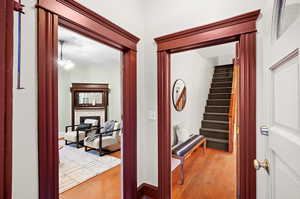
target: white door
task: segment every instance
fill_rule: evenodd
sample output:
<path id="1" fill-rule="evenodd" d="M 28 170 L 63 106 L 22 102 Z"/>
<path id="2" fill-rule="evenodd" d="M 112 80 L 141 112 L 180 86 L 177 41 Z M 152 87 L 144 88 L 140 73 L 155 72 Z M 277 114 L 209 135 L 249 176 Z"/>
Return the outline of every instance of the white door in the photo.
<path id="1" fill-rule="evenodd" d="M 261 161 L 268 160 L 269 164 L 269 175 L 263 167 L 257 171 L 257 193 L 258 199 L 300 199 L 300 64 L 299 52 L 300 44 L 300 0 L 266 0 L 267 4 L 262 14 L 259 33 L 259 40 L 262 44 L 260 52 L 262 52 L 262 61 L 258 64 L 261 68 L 262 76 L 261 80 L 258 79 L 258 87 L 262 86 L 261 95 L 262 104 L 260 105 L 262 109 L 262 113 L 259 117 L 261 121 L 269 128 L 269 136 L 258 135 L 258 150 L 257 158 Z"/>

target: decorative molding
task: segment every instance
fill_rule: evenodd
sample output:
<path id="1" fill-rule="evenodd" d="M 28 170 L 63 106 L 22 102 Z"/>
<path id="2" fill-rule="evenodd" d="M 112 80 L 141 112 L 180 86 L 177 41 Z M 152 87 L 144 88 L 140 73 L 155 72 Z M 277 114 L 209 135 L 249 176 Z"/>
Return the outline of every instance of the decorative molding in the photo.
<path id="1" fill-rule="evenodd" d="M 125 30 L 91 10 L 73 0 L 39 0 L 37 7 L 42 8 L 50 12 L 59 16 L 65 23 L 69 22 L 76 26 L 81 26 L 85 30 L 91 34 L 95 34 L 99 36 L 100 35 L 103 43 L 110 45 L 115 48 L 115 46 L 111 44 L 118 44 L 119 47 L 128 48 L 136 51 L 136 45 L 139 40 L 139 38 Z M 88 24 L 88 26 L 85 27 L 85 24 Z"/>
<path id="2" fill-rule="evenodd" d="M 58 40 L 57 42 L 58 24 L 66 27 L 76 32 L 81 33 L 98 41 L 120 50 L 123 54 L 123 103 L 123 151 L 123 165 L 122 169 L 123 177 L 123 199 L 137 199 L 137 151 L 136 147 L 137 141 L 137 87 L 136 83 L 137 79 L 136 75 L 137 71 L 137 46 L 138 38 L 134 36 L 93 12 L 82 6 L 70 0 L 60 2 L 67 2 L 69 3 L 63 4 L 55 0 L 40 0 L 38 7 L 38 86 L 39 111 L 38 114 L 39 119 L 38 123 L 39 143 L 39 199 L 58 199 L 58 123 L 58 101 L 57 97 L 58 93 L 57 82 L 57 50 Z"/>
<path id="3" fill-rule="evenodd" d="M 158 179 L 159 199 L 171 199 L 171 171 L 170 167 L 171 163 L 170 156 L 171 152 L 170 137 L 171 124 L 170 79 L 170 57 L 171 53 L 193 49 L 200 47 L 204 47 L 222 44 L 231 41 L 240 41 L 239 45 L 240 79 L 240 131 L 244 133 L 239 135 L 240 150 L 238 152 L 238 163 L 239 167 L 238 172 L 239 180 L 238 190 L 240 190 L 241 199 L 256 199 L 256 173 L 252 166 L 252 162 L 256 155 L 256 62 L 256 21 L 260 13 L 259 10 L 211 24 L 164 36 L 155 39 L 158 45 L 158 50 L 157 54 L 158 60 L 157 72 L 158 82 L 158 141 L 159 151 L 158 155 L 159 167 Z M 229 36 L 232 39 L 228 40 Z"/>
<path id="4" fill-rule="evenodd" d="M 59 2 L 69 7 L 83 15 L 102 25 L 119 34 L 125 37 L 135 43 L 137 43 L 140 39 L 134 35 L 125 30 L 119 26 L 106 19 L 95 12 L 91 10 L 77 2 L 73 0 L 56 0 Z"/>
<path id="5" fill-rule="evenodd" d="M 12 129 L 12 110 L 13 74 L 13 18 L 14 2 L 11 0 L 1 0 L 0 3 L 0 45 L 0 111 L 0 161 L 0 199 L 11 199 L 12 195 Z"/>
<path id="6" fill-rule="evenodd" d="M 158 44 L 161 43 L 168 41 L 191 36 L 199 33 L 211 31 L 217 29 L 226 27 L 230 26 L 247 22 L 256 21 L 260 13 L 260 10 L 255 11 L 240 15 L 227 19 L 216 22 L 202 26 L 197 27 L 174 33 L 159 37 L 155 38 L 155 40 Z"/>
<path id="7" fill-rule="evenodd" d="M 210 42 L 220 38 L 220 37 L 227 38 L 236 38 L 233 40 L 237 40 L 239 35 L 246 33 L 252 32 L 256 32 L 256 21 L 260 13 L 260 10 L 255 11 L 224 20 L 206 25 L 186 30 L 171 34 L 156 38 L 155 39 L 156 43 L 159 44 L 158 51 L 173 50 L 184 48 L 184 50 L 197 48 L 197 45 L 202 45 L 206 42 Z"/>
<path id="8" fill-rule="evenodd" d="M 297 49 L 293 51 L 287 55 L 279 61 L 270 67 L 270 70 L 274 70 L 280 66 L 288 62 L 299 55 L 299 50 L 297 47 Z"/>
<path id="9" fill-rule="evenodd" d="M 138 199 L 142 199 L 145 196 L 151 197 L 153 199 L 158 199 L 158 187 L 145 183 L 141 184 L 138 188 Z"/>
<path id="10" fill-rule="evenodd" d="M 241 199 L 256 199 L 256 172 L 253 168 L 253 160 L 256 159 L 256 33 L 249 33 L 241 35 L 240 42 L 240 54 L 239 95 L 239 132 L 243 132 L 239 134 L 239 162 L 238 162 L 240 174 L 237 175 L 240 177 L 239 183 L 240 195 Z"/>

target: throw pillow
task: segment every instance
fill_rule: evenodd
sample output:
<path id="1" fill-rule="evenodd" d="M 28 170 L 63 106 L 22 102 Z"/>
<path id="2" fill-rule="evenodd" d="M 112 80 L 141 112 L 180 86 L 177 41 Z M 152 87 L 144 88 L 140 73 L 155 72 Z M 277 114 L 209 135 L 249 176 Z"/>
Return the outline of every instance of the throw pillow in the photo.
<path id="1" fill-rule="evenodd" d="M 182 143 L 186 141 L 190 138 L 191 134 L 188 130 L 179 125 L 178 124 L 176 131 L 177 136 L 179 144 L 180 143 Z"/>

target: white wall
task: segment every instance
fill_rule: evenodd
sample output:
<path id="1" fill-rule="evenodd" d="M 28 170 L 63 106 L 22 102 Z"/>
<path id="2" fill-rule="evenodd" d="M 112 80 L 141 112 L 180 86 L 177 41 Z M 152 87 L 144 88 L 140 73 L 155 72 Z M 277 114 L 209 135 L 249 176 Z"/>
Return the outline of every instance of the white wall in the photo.
<path id="1" fill-rule="evenodd" d="M 17 27 L 17 14 L 15 14 L 14 27 L 14 71 L 13 104 L 13 185 L 12 190 L 14 199 L 38 199 L 38 160 L 37 125 L 37 78 L 36 55 L 36 29 L 37 25 L 36 14 L 35 1 L 31 1 L 27 0 L 22 3 L 26 5 L 25 9 L 26 15 L 22 15 L 23 27 L 22 71 L 22 86 L 26 88 L 23 90 L 16 90 L 17 70 Z"/>
<path id="2" fill-rule="evenodd" d="M 36 49 L 37 23 L 36 0 L 26 0 L 21 2 L 25 5 L 25 15 L 23 15 L 23 32 L 22 67 L 23 69 L 22 80 L 25 90 L 16 90 L 14 85 L 14 95 L 13 142 L 13 199 L 38 199 L 38 154 L 37 109 L 38 105 L 37 100 L 37 64 Z M 125 1 L 121 0 L 107 1 L 82 1 L 83 4 L 89 4 L 89 8 L 96 8 L 98 13 L 114 22 L 130 32 L 143 39 L 144 29 L 144 21 L 142 16 L 141 3 L 139 0 L 129 0 Z M 142 120 L 142 99 L 141 101 L 143 82 L 143 50 L 142 41 L 138 46 L 138 114 L 138 141 L 140 138 L 140 132 Z M 140 166 L 141 162 L 138 162 L 138 183 L 143 182 Z M 16 60 L 17 51 L 17 44 L 15 43 L 15 49 L 14 60 Z M 15 39 L 17 30 L 17 22 L 15 19 Z M 141 148 L 139 140 L 137 149 Z M 138 149 L 138 157 L 142 155 Z M 16 71 L 15 74 L 14 83 L 16 82 Z M 16 63 L 13 68 L 16 69 Z M 123 8 L 116 10 L 116 8 Z"/>
<path id="3" fill-rule="evenodd" d="M 110 91 L 109 93 L 109 97 L 108 116 L 107 120 L 114 120 L 121 121 L 121 62 L 113 62 L 95 66 L 85 66 L 82 64 L 75 62 L 75 67 L 72 69 L 67 71 L 61 68 L 59 70 L 59 74 L 58 78 L 59 80 L 59 128 L 60 132 L 64 132 L 66 126 L 71 124 L 71 95 L 70 88 L 72 85 L 72 83 L 102 83 L 109 84 Z M 63 134 L 59 135 L 62 136 Z"/>
<path id="4" fill-rule="evenodd" d="M 157 72 L 156 45 L 153 38 L 167 34 L 206 24 L 231 17 L 251 11 L 262 8 L 264 1 L 260 0 L 254 0 L 250 1 L 244 0 L 228 0 L 224 1 L 216 0 L 205 1 L 193 0 L 184 1 L 180 0 L 153 0 L 144 2 L 145 6 L 144 8 L 146 16 L 145 24 L 147 25 L 145 33 L 144 45 L 145 49 L 145 64 L 144 68 L 146 76 L 144 85 L 146 86 L 147 90 L 144 97 L 144 102 L 146 113 L 154 111 L 157 111 L 157 80 L 156 82 Z M 158 181 L 157 132 L 157 121 L 148 119 L 148 115 L 146 115 L 147 121 L 144 123 L 143 128 L 144 129 L 141 146 L 143 146 L 143 153 L 148 155 L 142 156 L 142 165 L 145 182 L 155 185 L 157 185 Z M 148 154 L 153 154 L 153 156 L 149 156 Z"/>
<path id="5" fill-rule="evenodd" d="M 177 112 L 172 105 L 171 119 L 172 130 L 175 125 L 179 124 L 183 124 L 185 128 L 194 134 L 198 134 L 201 127 L 201 122 L 203 118 L 203 114 L 205 111 L 205 107 L 213 75 L 214 69 L 214 63 L 209 59 L 201 57 L 197 51 L 182 52 L 184 53 L 173 54 L 171 57 L 172 66 L 171 64 L 171 81 L 172 87 L 177 79 L 182 79 L 185 83 L 187 90 L 187 100 L 185 108 L 181 112 Z"/>
<path id="6" fill-rule="evenodd" d="M 157 122 L 155 117 L 157 109 L 157 79 L 156 68 L 157 64 L 156 55 L 156 46 L 153 38 L 166 34 L 209 23 L 261 8 L 265 1 L 259 0 L 245 1 L 247 0 L 229 0 L 225 1 L 215 0 L 206 1 L 192 0 L 185 1 L 179 0 L 154 0 L 150 1 L 130 0 L 99 1 L 89 0 L 76 0 L 90 8 L 127 30 L 143 39 L 139 42 L 138 49 L 138 126 L 138 185 L 144 182 L 150 184 L 157 185 L 158 179 Z M 23 16 L 23 22 L 24 28 L 23 37 L 25 37 L 23 41 L 23 83 L 26 89 L 21 91 L 14 90 L 14 122 L 13 155 L 13 199 L 38 199 L 38 191 L 37 126 L 37 91 L 36 36 L 37 32 L 36 25 L 36 0 L 24 0 L 26 15 Z"/>

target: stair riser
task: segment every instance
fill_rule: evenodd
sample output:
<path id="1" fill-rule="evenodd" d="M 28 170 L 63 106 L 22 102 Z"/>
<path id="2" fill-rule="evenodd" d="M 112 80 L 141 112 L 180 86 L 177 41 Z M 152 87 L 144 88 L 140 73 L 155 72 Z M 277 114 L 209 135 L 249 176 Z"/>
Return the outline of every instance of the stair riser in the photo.
<path id="1" fill-rule="evenodd" d="M 202 121 L 202 128 L 209 128 L 223 130 L 227 130 L 229 129 L 229 125 L 227 124 L 217 123 Z"/>
<path id="2" fill-rule="evenodd" d="M 213 78 L 232 78 L 232 73 L 215 73 L 213 76 Z"/>
<path id="3" fill-rule="evenodd" d="M 232 85 L 232 83 L 231 82 L 227 83 L 218 83 L 212 82 L 211 87 L 211 88 L 226 87 L 231 87 Z"/>
<path id="4" fill-rule="evenodd" d="M 210 148 L 211 148 L 224 151 L 228 152 L 228 144 L 226 143 L 221 143 L 209 141 L 207 141 L 207 147 Z"/>
<path id="5" fill-rule="evenodd" d="M 208 138 L 212 138 L 223 139 L 227 140 L 229 135 L 227 134 L 229 133 L 223 133 L 210 131 L 202 130 L 200 128 L 200 134 Z"/>
<path id="6" fill-rule="evenodd" d="M 214 72 L 214 76 L 215 74 L 226 73 L 233 73 L 233 70 L 231 69 L 215 69 Z"/>
<path id="7" fill-rule="evenodd" d="M 230 104 L 230 100 L 208 100 L 207 103 L 207 105 L 212 106 L 229 106 Z"/>
<path id="8" fill-rule="evenodd" d="M 221 65 L 215 66 L 215 69 L 226 68 L 224 69 L 233 68 L 233 64 L 227 64 L 225 65 Z"/>
<path id="9" fill-rule="evenodd" d="M 228 115 L 216 115 L 204 114 L 204 120 L 210 120 L 225 121 L 229 121 Z"/>
<path id="10" fill-rule="evenodd" d="M 213 83 L 218 82 L 232 82 L 232 78 L 213 78 L 212 81 Z"/>
<path id="11" fill-rule="evenodd" d="M 231 94 L 209 94 L 209 99 L 230 99 L 231 98 Z"/>
<path id="12" fill-rule="evenodd" d="M 231 93 L 232 89 L 230 88 L 212 88 L 214 89 L 210 89 L 210 93 Z"/>
<path id="13" fill-rule="evenodd" d="M 229 107 L 214 107 L 206 106 L 205 111 L 205 112 L 218 113 L 228 113 L 229 111 Z"/>

